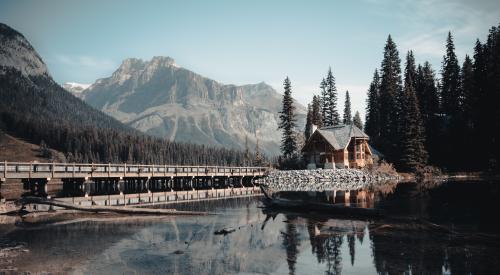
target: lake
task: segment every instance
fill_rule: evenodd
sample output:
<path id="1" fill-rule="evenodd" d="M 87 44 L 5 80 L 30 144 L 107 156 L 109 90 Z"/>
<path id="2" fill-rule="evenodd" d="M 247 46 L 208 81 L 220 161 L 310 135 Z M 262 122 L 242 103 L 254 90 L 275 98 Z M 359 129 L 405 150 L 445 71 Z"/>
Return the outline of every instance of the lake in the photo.
<path id="1" fill-rule="evenodd" d="M 267 208 L 261 203 L 262 198 L 245 198 L 202 202 L 176 205 L 177 209 L 210 211 L 217 214 L 209 216 L 153 218 L 141 217 L 111 217 L 88 216 L 73 220 L 62 220 L 43 223 L 18 222 L 15 226 L 0 226 L 0 267 L 7 272 L 32 272 L 114 274 L 378 274 L 500 274 L 500 227 L 498 220 L 500 182 L 472 181 L 435 183 L 401 183 L 376 190 L 371 206 L 386 212 L 385 218 L 365 219 L 342 218 L 308 211 L 301 212 Z M 235 232 L 225 235 L 217 235 L 213 232 L 227 227 L 235 228 Z"/>

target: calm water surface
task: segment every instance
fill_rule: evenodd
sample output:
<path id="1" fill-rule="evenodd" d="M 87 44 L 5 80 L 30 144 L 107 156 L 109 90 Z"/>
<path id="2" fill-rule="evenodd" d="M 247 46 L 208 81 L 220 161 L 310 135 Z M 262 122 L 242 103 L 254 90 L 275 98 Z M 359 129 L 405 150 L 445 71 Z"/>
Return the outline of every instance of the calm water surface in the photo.
<path id="1" fill-rule="evenodd" d="M 4 251 L 9 245 L 23 248 L 16 257 L 0 257 L 0 266 L 5 270 L 11 268 L 15 271 L 108 274 L 384 274 L 500 274 L 500 229 L 498 219 L 500 183 L 476 182 L 451 182 L 438 185 L 406 183 L 375 191 L 373 206 L 384 210 L 390 217 L 376 220 L 338 218 L 311 212 L 289 212 L 282 210 L 263 208 L 259 198 L 237 199 L 178 205 L 178 209 L 206 210 L 218 215 L 198 217 L 152 218 L 124 218 L 113 220 L 86 220 L 40 224 L 19 223 L 14 227 L 2 230 L 0 244 Z M 227 235 L 215 235 L 214 231 L 225 227 L 234 227 L 236 231 Z"/>

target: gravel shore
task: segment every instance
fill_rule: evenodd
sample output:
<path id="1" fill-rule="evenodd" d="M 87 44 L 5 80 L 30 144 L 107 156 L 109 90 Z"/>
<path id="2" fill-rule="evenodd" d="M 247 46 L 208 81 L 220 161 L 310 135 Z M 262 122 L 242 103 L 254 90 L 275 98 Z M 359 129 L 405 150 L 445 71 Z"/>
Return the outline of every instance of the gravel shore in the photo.
<path id="1" fill-rule="evenodd" d="M 393 180 L 398 180 L 398 176 L 377 172 L 373 172 L 365 170 L 353 169 L 315 169 L 313 170 L 277 170 L 270 172 L 268 176 L 259 180 L 259 183 L 264 184 L 273 189 L 283 191 L 312 191 L 335 190 L 354 190 L 364 188 L 372 184 L 379 182 L 383 182 Z"/>

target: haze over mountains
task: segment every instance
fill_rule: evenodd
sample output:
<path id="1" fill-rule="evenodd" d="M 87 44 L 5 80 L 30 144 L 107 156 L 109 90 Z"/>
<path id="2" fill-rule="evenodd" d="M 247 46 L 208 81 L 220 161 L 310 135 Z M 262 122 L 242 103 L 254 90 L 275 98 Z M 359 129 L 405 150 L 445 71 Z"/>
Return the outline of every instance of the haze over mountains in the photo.
<path id="1" fill-rule="evenodd" d="M 262 150 L 269 155 L 278 155 L 281 135 L 277 128 L 282 96 L 264 82 L 240 86 L 222 84 L 178 66 L 172 58 L 157 56 L 148 61 L 132 58 L 124 60 L 119 68 L 109 77 L 100 79 L 83 91 L 77 89 L 82 85 L 65 85 L 67 89 L 94 107 L 112 116 L 122 122 L 145 133 L 175 141 L 220 146 L 243 149 L 245 145 L 245 137 L 248 137 L 250 149 L 254 148 L 257 136 Z M 296 104 L 298 116 L 299 128 L 304 128 L 306 110 L 301 104 Z"/>
<path id="2" fill-rule="evenodd" d="M 139 163 L 143 164 L 162 163 L 190 165 L 253 165 L 255 158 L 253 154 L 248 155 L 241 151 L 226 147 L 202 146 L 194 144 L 177 143 L 143 134 L 96 109 L 74 96 L 55 82 L 50 75 L 44 62 L 22 34 L 0 22 L 0 143 L 11 140 L 10 136 L 24 141 L 11 144 L 20 144 L 26 141 L 32 144 L 40 144 L 40 148 L 53 148 L 61 158 L 55 159 L 47 150 L 43 150 L 43 159 L 50 161 L 63 161 L 83 163 Z M 29 152 L 23 161 L 33 161 L 33 152 Z M 72 83 L 69 87 L 82 90 L 84 86 Z M 18 150 L 31 150 L 32 146 L 19 146 Z M 3 154 L 7 158 L 2 160 L 12 161 L 15 157 Z"/>

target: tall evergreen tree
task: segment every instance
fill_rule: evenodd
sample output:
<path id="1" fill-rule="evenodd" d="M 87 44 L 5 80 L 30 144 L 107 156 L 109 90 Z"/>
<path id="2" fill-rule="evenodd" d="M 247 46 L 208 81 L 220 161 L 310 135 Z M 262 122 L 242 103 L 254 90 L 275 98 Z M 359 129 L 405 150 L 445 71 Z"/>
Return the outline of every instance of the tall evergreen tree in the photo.
<path id="1" fill-rule="evenodd" d="M 294 135 L 294 130 L 296 126 L 295 109 L 293 103 L 291 83 L 287 76 L 284 81 L 284 93 L 282 103 L 282 110 L 280 113 L 280 121 L 278 129 L 282 130 L 281 150 L 284 158 L 287 159 L 295 157 L 297 150 L 297 146 L 296 141 Z"/>
<path id="2" fill-rule="evenodd" d="M 323 121 L 321 113 L 321 100 L 319 96 L 314 95 L 313 97 L 312 108 L 312 123 L 318 127 L 319 128 L 321 128 L 323 125 Z"/>
<path id="3" fill-rule="evenodd" d="M 419 66 L 417 70 L 417 79 L 415 88 L 419 104 L 419 108 L 426 133 L 426 139 L 425 146 L 429 154 L 429 161 L 433 164 L 438 164 L 442 158 L 443 153 L 441 153 L 442 147 L 441 141 L 442 131 L 439 121 L 440 121 L 439 116 L 440 109 L 439 108 L 439 99 L 438 90 L 436 84 L 435 74 L 429 62 L 425 61 L 423 66 Z"/>
<path id="4" fill-rule="evenodd" d="M 442 65 L 441 95 L 442 109 L 446 119 L 446 126 L 444 130 L 443 140 L 448 141 L 443 144 L 443 164 L 449 167 L 457 168 L 459 157 L 457 148 L 462 144 L 458 141 L 463 134 L 463 128 L 462 124 L 463 120 L 461 106 L 460 73 L 460 67 L 455 52 L 455 47 L 451 33 L 449 33 L 446 42 L 446 53 L 443 58 Z"/>
<path id="5" fill-rule="evenodd" d="M 320 101 L 321 111 L 322 121 L 324 126 L 329 126 L 330 120 L 329 122 L 329 117 L 328 112 L 329 114 L 329 107 L 328 102 L 329 102 L 328 98 L 327 87 L 326 79 L 324 78 L 323 78 L 320 84 L 321 94 Z"/>
<path id="6" fill-rule="evenodd" d="M 350 124 L 352 123 L 351 104 L 349 93 L 350 92 L 346 91 L 344 108 L 343 121 L 344 124 Z"/>
<path id="7" fill-rule="evenodd" d="M 380 82 L 380 78 L 377 70 L 375 70 L 372 82 L 369 87 L 368 94 L 366 111 L 365 124 L 365 131 L 370 137 L 370 141 L 374 146 L 378 147 L 380 139 L 380 104 L 379 100 Z"/>
<path id="8" fill-rule="evenodd" d="M 398 160 L 400 140 L 399 123 L 399 117 L 401 113 L 401 99 L 400 101 L 402 86 L 400 60 L 396 45 L 389 34 L 384 50 L 384 56 L 381 67 L 380 101 L 380 139 L 379 143 L 380 149 L 386 156 L 388 160 L 393 162 Z"/>
<path id="9" fill-rule="evenodd" d="M 460 85 L 460 67 L 455 52 L 455 48 L 451 32 L 449 32 L 446 42 L 446 53 L 444 57 L 443 56 L 442 67 L 441 94 L 442 106 L 444 114 L 448 116 L 451 119 L 458 114 L 460 106 L 459 83 Z"/>
<path id="10" fill-rule="evenodd" d="M 487 159 L 487 165 L 488 169 L 499 172 L 500 168 L 500 111 L 500 69 L 500 25 L 496 27 L 491 28 L 486 42 L 483 47 L 483 57 L 485 64 L 485 76 L 483 86 L 483 94 L 481 95 L 484 99 L 480 109 L 482 113 L 483 124 L 482 137 L 482 141 L 485 147 L 485 159 Z"/>
<path id="11" fill-rule="evenodd" d="M 406 60 L 405 73 L 405 79 L 407 79 L 407 78 L 412 80 L 411 84 L 413 87 L 415 89 L 417 85 L 417 70 L 414 56 L 413 51 L 412 52 L 411 50 L 407 52 Z"/>
<path id="12" fill-rule="evenodd" d="M 422 121 L 420 115 L 418 104 L 411 73 L 405 73 L 405 82 L 402 100 L 401 137 L 401 153 L 398 165 L 402 170 L 411 171 L 426 164 L 427 160 L 427 153 L 424 146 L 425 134 Z M 411 70 L 411 59 L 409 63 L 408 60 L 412 57 L 408 56 L 407 58 L 406 71 Z"/>
<path id="13" fill-rule="evenodd" d="M 473 63 L 470 57 L 466 55 L 461 69 L 460 80 L 460 103 L 462 107 L 461 110 L 464 114 L 464 118 L 466 118 L 466 123 L 468 128 L 472 128 L 472 121 L 471 121 L 473 109 L 475 104 L 475 100 L 474 89 L 475 85 L 474 80 L 474 72 Z"/>
<path id="14" fill-rule="evenodd" d="M 306 119 L 306 123 L 304 131 L 304 136 L 306 141 L 309 139 L 311 132 L 313 121 L 313 116 L 311 104 L 308 104 L 307 114 Z"/>
<path id="15" fill-rule="evenodd" d="M 335 80 L 330 66 L 328 71 L 327 76 L 325 80 L 326 88 L 326 95 L 323 99 L 324 108 L 326 108 L 326 112 L 323 117 L 325 126 L 331 126 L 338 125 L 340 122 L 339 115 L 337 109 L 337 92 Z"/>
<path id="16" fill-rule="evenodd" d="M 355 115 L 352 122 L 355 126 L 362 130 L 363 130 L 363 124 L 362 120 L 358 111 L 356 111 Z"/>
<path id="17" fill-rule="evenodd" d="M 450 150 L 453 154 L 453 169 L 463 170 L 468 168 L 470 160 L 471 159 L 475 158 L 475 151 L 478 149 L 468 145 L 473 139 L 473 116 L 473 107 L 475 103 L 474 92 L 474 74 L 472 61 L 468 55 L 466 55 L 460 74 L 459 101 L 460 108 L 458 109 L 459 113 L 455 114 L 454 125 L 450 128 L 455 131 L 451 133 L 454 148 L 463 148 L 460 150 Z"/>
<path id="18" fill-rule="evenodd" d="M 474 80 L 474 96 L 475 100 L 474 105 L 474 111 L 472 116 L 474 128 L 473 139 L 474 144 L 477 144 L 477 148 L 474 157 L 478 160 L 470 165 L 476 164 L 478 169 L 483 169 L 488 166 L 489 150 L 488 148 L 491 144 L 486 137 L 490 136 L 490 127 L 489 118 L 492 112 L 488 110 L 491 106 L 490 98 L 487 95 L 487 78 L 488 80 L 486 46 L 482 44 L 478 39 L 476 42 L 474 49 L 474 60 L 473 64 Z"/>

